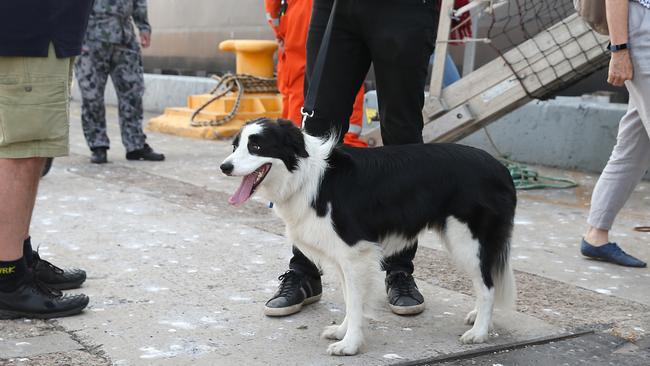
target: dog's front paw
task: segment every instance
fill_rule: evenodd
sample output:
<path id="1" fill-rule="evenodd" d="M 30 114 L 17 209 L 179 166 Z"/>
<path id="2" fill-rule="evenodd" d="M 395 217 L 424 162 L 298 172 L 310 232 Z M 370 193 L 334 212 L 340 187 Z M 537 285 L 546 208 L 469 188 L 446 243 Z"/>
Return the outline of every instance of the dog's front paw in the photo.
<path id="1" fill-rule="evenodd" d="M 467 325 L 474 325 L 477 315 L 477 311 L 475 308 L 474 310 L 470 311 L 465 318 L 464 323 Z"/>
<path id="2" fill-rule="evenodd" d="M 464 344 L 469 344 L 484 343 L 488 338 L 488 331 L 479 331 L 472 328 L 464 333 L 460 338 L 460 342 Z"/>
<path id="3" fill-rule="evenodd" d="M 333 325 L 325 327 L 321 335 L 322 338 L 334 340 L 339 340 L 343 339 L 346 333 L 346 329 L 341 325 Z"/>
<path id="4" fill-rule="evenodd" d="M 360 349 L 362 341 L 352 341 L 349 339 L 345 339 L 343 340 L 329 345 L 327 352 L 330 355 L 336 355 L 341 356 L 354 355 L 358 353 Z"/>

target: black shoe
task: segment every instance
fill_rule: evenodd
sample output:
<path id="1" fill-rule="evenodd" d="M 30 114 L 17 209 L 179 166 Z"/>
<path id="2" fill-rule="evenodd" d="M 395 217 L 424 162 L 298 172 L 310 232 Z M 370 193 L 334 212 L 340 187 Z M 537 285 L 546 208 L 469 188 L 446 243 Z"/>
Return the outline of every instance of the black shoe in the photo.
<path id="1" fill-rule="evenodd" d="M 33 262 L 31 269 L 39 281 L 42 282 L 49 287 L 56 290 L 67 290 L 79 288 L 86 279 L 86 272 L 80 269 L 70 269 L 64 270 L 41 258 L 35 250 L 33 253 Z"/>
<path id="2" fill-rule="evenodd" d="M 266 304 L 264 310 L 265 315 L 270 316 L 284 316 L 296 313 L 301 310 L 303 305 L 311 304 L 320 300 L 322 291 L 321 279 L 303 275 L 293 270 L 289 270 L 278 277 L 280 284 L 277 292 Z"/>
<path id="3" fill-rule="evenodd" d="M 45 284 L 38 280 L 32 273 L 28 273 L 24 279 L 22 284 L 13 292 L 0 292 L 0 319 L 32 318 L 45 319 L 74 315 L 79 313 L 89 304 L 89 298 L 85 295 L 81 294 L 75 295 L 62 295 L 60 291 L 51 289 Z"/>
<path id="4" fill-rule="evenodd" d="M 143 148 L 129 152 L 127 152 L 126 157 L 127 160 L 135 160 L 156 161 L 161 161 L 165 160 L 165 156 L 162 154 L 154 152 L 152 148 L 146 143 Z"/>
<path id="5" fill-rule="evenodd" d="M 424 299 L 422 295 L 419 291 L 412 275 L 405 273 L 407 272 L 398 271 L 387 274 L 385 281 L 388 297 L 389 305 L 393 313 L 400 315 L 413 315 L 421 313 L 425 309 Z"/>
<path id="6" fill-rule="evenodd" d="M 103 164 L 107 163 L 107 148 L 102 147 L 98 147 L 91 150 L 92 152 L 90 160 L 91 163 L 98 164 Z"/>

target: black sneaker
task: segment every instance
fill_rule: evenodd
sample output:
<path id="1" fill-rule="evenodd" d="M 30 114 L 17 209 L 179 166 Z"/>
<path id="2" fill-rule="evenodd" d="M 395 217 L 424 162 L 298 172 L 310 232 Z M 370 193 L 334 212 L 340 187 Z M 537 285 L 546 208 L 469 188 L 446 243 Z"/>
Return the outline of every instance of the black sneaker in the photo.
<path id="1" fill-rule="evenodd" d="M 22 284 L 13 292 L 4 292 L 0 291 L 0 319 L 32 318 L 41 319 L 45 319 L 69 316 L 80 313 L 89 303 L 89 298 L 85 295 L 81 294 L 75 295 L 62 295 L 60 291 L 52 289 L 37 279 L 32 273 L 28 273 L 24 279 Z"/>
<path id="2" fill-rule="evenodd" d="M 320 278 L 314 278 L 303 275 L 293 270 L 289 270 L 278 277 L 280 284 L 278 290 L 275 294 L 266 304 L 264 310 L 265 315 L 270 316 L 284 316 L 296 313 L 301 310 L 303 305 L 307 305 L 316 302 L 321 299 L 322 289 Z"/>
<path id="3" fill-rule="evenodd" d="M 98 147 L 91 150 L 91 155 L 90 162 L 94 164 L 103 164 L 107 163 L 107 148 L 102 147 Z"/>
<path id="4" fill-rule="evenodd" d="M 86 279 L 86 272 L 80 269 L 70 269 L 64 270 L 56 266 L 45 260 L 40 258 L 37 251 L 33 251 L 33 262 L 31 269 L 39 281 L 44 283 L 49 287 L 56 290 L 67 290 L 79 288 Z"/>
<path id="5" fill-rule="evenodd" d="M 413 315 L 421 313 L 425 309 L 424 299 L 422 295 L 419 291 L 412 275 L 405 273 L 407 272 L 398 271 L 387 274 L 385 281 L 388 297 L 389 305 L 393 313 L 400 315 Z"/>
<path id="6" fill-rule="evenodd" d="M 127 160 L 135 160 L 156 161 L 161 161 L 165 160 L 165 156 L 162 154 L 154 152 L 152 148 L 146 143 L 143 148 L 138 150 L 130 151 L 132 152 L 127 152 L 126 157 Z"/>

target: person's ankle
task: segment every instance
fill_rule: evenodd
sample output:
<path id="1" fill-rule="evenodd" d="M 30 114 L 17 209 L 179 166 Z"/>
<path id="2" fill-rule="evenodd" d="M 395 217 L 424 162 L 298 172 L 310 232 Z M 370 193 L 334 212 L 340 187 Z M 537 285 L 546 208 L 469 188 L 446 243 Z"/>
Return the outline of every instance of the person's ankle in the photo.
<path id="1" fill-rule="evenodd" d="M 589 244 L 593 246 L 601 246 L 609 243 L 608 231 L 591 227 L 587 231 L 584 236 L 584 240 Z"/>

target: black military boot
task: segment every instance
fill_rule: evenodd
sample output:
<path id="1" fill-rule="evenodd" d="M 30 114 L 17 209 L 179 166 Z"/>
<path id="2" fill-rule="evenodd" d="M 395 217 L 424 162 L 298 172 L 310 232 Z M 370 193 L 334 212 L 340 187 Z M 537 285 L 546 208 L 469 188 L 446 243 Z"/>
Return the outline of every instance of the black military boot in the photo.
<path id="1" fill-rule="evenodd" d="M 387 274 L 385 281 L 388 297 L 389 305 L 393 313 L 400 315 L 413 315 L 421 313 L 425 308 L 423 296 L 419 291 L 412 275 L 402 271 L 396 271 Z"/>
<path id="2" fill-rule="evenodd" d="M 29 271 L 23 278 L 19 286 L 10 292 L 0 291 L 0 319 L 32 318 L 45 319 L 74 315 L 79 313 L 89 304 L 89 298 L 85 295 L 81 294 L 75 295 L 63 295 L 57 290 L 52 289 L 40 281 Z"/>
<path id="3" fill-rule="evenodd" d="M 302 274 L 293 270 L 289 270 L 278 277 L 280 284 L 278 290 L 275 294 L 266 304 L 264 310 L 265 315 L 270 316 L 285 316 L 299 312 L 303 306 L 316 302 L 321 299 L 322 289 L 320 278 L 314 278 Z"/>
<path id="4" fill-rule="evenodd" d="M 146 143 L 143 148 L 129 152 L 127 152 L 126 157 L 127 160 L 135 160 L 156 161 L 161 161 L 165 160 L 165 156 L 163 154 L 154 152 L 152 148 Z"/>
<path id="5" fill-rule="evenodd" d="M 94 164 L 103 164 L 107 163 L 107 148 L 103 147 L 99 147 L 91 149 L 92 153 L 91 154 L 90 162 Z"/>
<path id="6" fill-rule="evenodd" d="M 41 259 L 37 251 L 33 251 L 33 261 L 30 267 L 37 279 L 49 287 L 56 290 L 67 290 L 79 288 L 86 279 L 86 272 L 80 269 L 68 269 L 64 270 L 43 259 Z"/>

